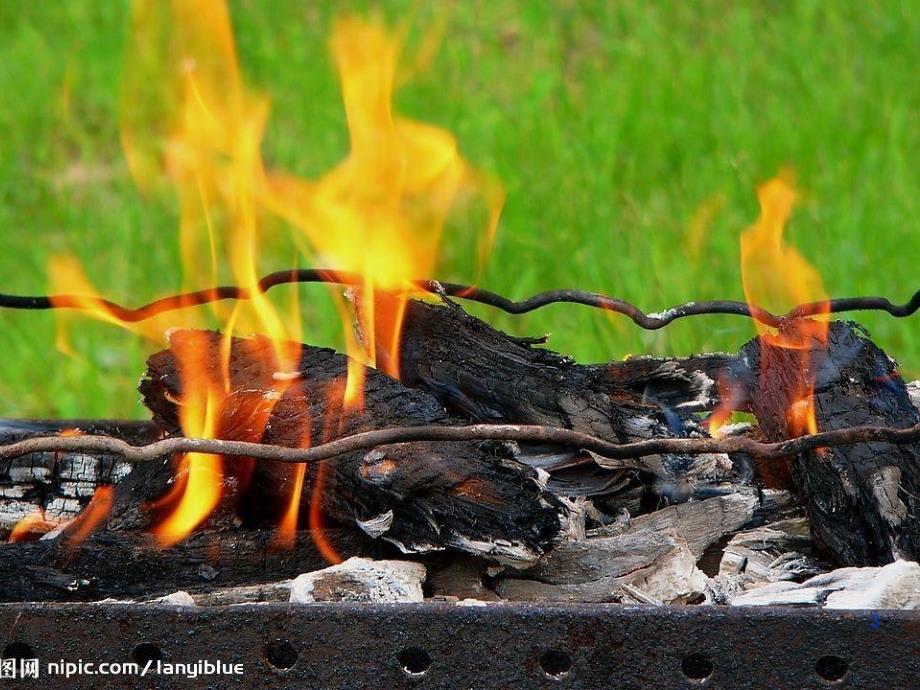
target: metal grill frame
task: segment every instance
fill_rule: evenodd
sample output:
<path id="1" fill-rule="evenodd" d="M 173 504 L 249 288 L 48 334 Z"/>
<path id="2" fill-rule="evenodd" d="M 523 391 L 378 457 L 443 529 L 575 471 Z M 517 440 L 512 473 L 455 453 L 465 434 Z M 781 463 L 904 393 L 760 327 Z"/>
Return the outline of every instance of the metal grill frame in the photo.
<path id="1" fill-rule="evenodd" d="M 244 664 L 243 679 L 225 676 L 117 678 L 117 687 L 388 688 L 603 688 L 667 690 L 681 688 L 859 688 L 892 690 L 920 688 L 920 614 L 901 611 L 836 611 L 803 609 L 594 605 L 459 604 L 437 602 L 420 604 L 260 604 L 206 608 L 110 603 L 78 604 L 0 604 L 0 629 L 4 648 L 28 652 L 42 661 L 129 661 L 143 642 L 169 662 L 193 662 L 202 659 Z M 44 677 L 34 687 L 101 687 L 98 677 Z M 848 669 L 841 681 L 822 680 L 815 666 L 823 656 L 843 660 Z M 694 659 L 711 662 L 712 674 L 704 680 L 689 679 L 681 668 Z M 271 664 L 269 647 L 296 653 L 294 664 L 284 671 Z M 426 672 L 413 674 L 404 668 L 407 649 L 416 670 L 430 663 Z M 11 687 L 28 687 L 31 681 L 17 680 Z"/>

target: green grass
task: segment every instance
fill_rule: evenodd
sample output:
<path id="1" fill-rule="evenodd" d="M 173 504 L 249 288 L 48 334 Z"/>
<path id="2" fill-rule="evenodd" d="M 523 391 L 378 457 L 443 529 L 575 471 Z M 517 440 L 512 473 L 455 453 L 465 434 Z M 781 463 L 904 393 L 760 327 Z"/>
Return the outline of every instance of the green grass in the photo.
<path id="1" fill-rule="evenodd" d="M 494 252 L 480 284 L 514 297 L 549 288 L 574 286 L 613 294 L 652 310 L 690 299 L 742 298 L 737 236 L 758 214 L 754 186 L 786 164 L 794 166 L 804 196 L 787 236 L 821 270 L 831 295 L 882 294 L 901 301 L 919 286 L 917 235 L 920 215 L 920 79 L 920 3 L 718 0 L 703 2 L 520 3 L 509 0 L 452 5 L 441 49 L 430 67 L 398 93 L 399 112 L 452 130 L 469 160 L 501 177 L 509 193 Z M 0 2 L 0 292 L 40 294 L 48 289 L 47 258 L 64 251 L 75 253 L 106 296 L 136 304 L 177 288 L 177 210 L 167 197 L 144 197 L 133 187 L 118 138 L 118 84 L 131 7 L 119 2 L 28 3 Z M 314 176 L 343 158 L 348 141 L 337 83 L 326 49 L 328 30 L 341 4 L 292 2 L 231 2 L 242 67 L 249 83 L 272 96 L 272 110 L 263 149 L 267 162 Z M 114 327 L 82 325 L 74 339 L 79 357 L 66 358 L 54 349 L 54 318 L 48 313 L 4 312 L 0 314 L 0 415 L 143 416 L 134 388 L 148 347 Z M 693 318 L 649 334 L 628 321 L 580 308 L 559 306 L 517 318 L 476 310 L 498 326 L 518 333 L 552 333 L 551 346 L 585 361 L 619 358 L 631 352 L 663 354 L 736 348 L 754 334 L 750 322 L 732 317 Z M 903 321 L 866 314 L 859 317 L 908 374 L 920 374 L 920 317 Z M 321 287 L 303 287 L 309 339 L 334 344 L 340 328 Z M 438 277 L 461 280 L 471 278 L 464 256 L 453 250 Z M 696 257 L 689 239 L 694 218 L 713 208 Z M 290 255 L 262 256 L 265 271 L 288 266 Z M 392 18 L 414 9 L 419 3 L 395 3 L 384 10 Z"/>

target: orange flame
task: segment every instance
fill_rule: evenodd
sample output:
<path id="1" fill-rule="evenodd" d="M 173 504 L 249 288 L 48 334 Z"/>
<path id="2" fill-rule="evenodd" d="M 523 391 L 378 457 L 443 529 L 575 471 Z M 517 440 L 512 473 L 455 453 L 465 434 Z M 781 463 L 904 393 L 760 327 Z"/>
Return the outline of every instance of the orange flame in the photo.
<path id="1" fill-rule="evenodd" d="M 336 270 L 359 273 L 364 281 L 356 295 L 360 344 L 350 336 L 350 318 L 345 318 L 347 351 L 354 361 L 345 394 L 348 406 L 359 405 L 365 361 L 397 378 L 400 366 L 395 355 L 378 363 L 377 352 L 397 353 L 405 304 L 414 287 L 411 280 L 434 272 L 444 227 L 452 211 L 475 198 L 485 203 L 486 217 L 478 259 L 482 260 L 489 250 L 504 197 L 499 185 L 474 169 L 460 156 L 455 138 L 444 130 L 398 116 L 393 112 L 392 99 L 396 70 L 404 38 L 401 33 L 389 34 L 381 25 L 348 16 L 336 22 L 329 45 L 340 76 L 350 136 L 350 155 L 339 165 L 317 181 L 306 181 L 278 172 L 268 175 L 267 206 L 300 229 L 315 255 Z M 396 292 L 400 298 L 376 303 L 373 295 L 378 290 Z"/>
<path id="2" fill-rule="evenodd" d="M 708 418 L 708 432 L 712 438 L 721 438 L 724 434 L 723 428 L 729 423 L 741 396 L 740 388 L 732 382 L 726 374 L 718 378 L 717 384 L 719 399 L 719 403 Z"/>
<path id="3" fill-rule="evenodd" d="M 59 524 L 53 521 L 46 520 L 43 512 L 37 512 L 28 515 L 17 522 L 10 532 L 8 538 L 8 543 L 14 543 L 28 541 L 33 541 L 56 528 Z"/>
<path id="4" fill-rule="evenodd" d="M 787 426 L 791 436 L 817 432 L 813 401 L 814 376 L 810 371 L 812 346 L 826 346 L 829 323 L 828 297 L 819 274 L 815 268 L 784 240 L 784 232 L 797 196 L 790 173 L 784 172 L 757 188 L 761 211 L 759 220 L 741 235 L 742 278 L 747 302 L 780 314 L 798 304 L 813 302 L 824 304 L 821 311 L 815 318 L 789 320 L 778 330 L 756 321 L 761 340 L 766 346 L 762 352 L 769 353 L 771 347 L 798 351 L 798 367 L 803 383 L 793 396 L 793 402 L 787 412 Z M 762 373 L 770 369 L 770 362 L 762 362 Z"/>
<path id="5" fill-rule="evenodd" d="M 89 315 L 159 342 L 168 327 L 220 326 L 227 338 L 221 372 L 193 346 L 172 346 L 180 358 L 181 400 L 177 401 L 182 432 L 188 436 L 219 437 L 226 396 L 232 388 L 229 376 L 229 339 L 233 333 L 265 333 L 276 346 L 265 365 L 280 373 L 273 392 L 278 400 L 290 384 L 285 377 L 298 363 L 283 343 L 302 340 L 296 297 L 285 311 L 258 289 L 258 276 L 278 266 L 259 266 L 267 230 L 286 225 L 309 262 L 361 275 L 361 285 L 352 292 L 359 334 L 352 333 L 353 309 L 335 292 L 350 360 L 348 375 L 331 429 L 362 404 L 364 365 L 378 366 L 395 377 L 399 370 L 395 356 L 378 362 L 378 352 L 397 353 L 405 302 L 414 289 L 411 280 L 433 274 L 445 228 L 460 211 L 480 214 L 478 262 L 482 264 L 491 244 L 503 199 L 502 187 L 461 158 L 455 138 L 444 130 L 398 116 L 391 105 L 407 29 L 389 33 L 380 23 L 347 16 L 335 23 L 329 49 L 340 76 L 350 138 L 349 154 L 336 168 L 312 181 L 278 170 L 267 170 L 261 156 L 261 143 L 268 117 L 268 98 L 249 89 L 242 80 L 228 11 L 223 0 L 137 0 L 123 74 L 121 139 L 130 170 L 142 191 L 169 188 L 179 201 L 179 241 L 184 291 L 205 289 L 224 282 L 227 274 L 253 297 L 250 301 L 168 313 L 138 324 L 123 322 L 114 311 L 94 301 L 98 294 L 73 257 L 58 257 L 50 265 L 54 292 L 86 295 L 79 307 Z M 177 482 L 156 506 L 168 514 L 153 531 L 160 544 L 174 544 L 204 522 L 220 503 L 228 477 L 245 477 L 239 460 L 226 464 L 214 455 L 192 454 L 177 459 Z M 293 543 L 307 470 L 296 466 L 284 484 L 291 487 L 277 536 L 278 544 Z M 321 467 L 312 483 L 309 523 L 319 531 L 322 510 L 317 498 L 324 479 Z M 339 557 L 321 535 L 319 547 L 331 560 Z M 375 300 L 379 291 L 399 293 L 396 300 Z M 424 43 L 417 64 L 426 62 L 432 44 Z M 71 351 L 64 330 L 59 330 L 58 346 Z M 272 406 L 259 410 L 267 424 Z M 242 440 L 261 441 L 259 431 Z"/>
<path id="6" fill-rule="evenodd" d="M 104 485 L 97 488 L 85 509 L 69 524 L 66 538 L 68 546 L 75 546 L 81 543 L 99 527 L 107 518 L 114 503 L 114 487 L 110 485 Z"/>

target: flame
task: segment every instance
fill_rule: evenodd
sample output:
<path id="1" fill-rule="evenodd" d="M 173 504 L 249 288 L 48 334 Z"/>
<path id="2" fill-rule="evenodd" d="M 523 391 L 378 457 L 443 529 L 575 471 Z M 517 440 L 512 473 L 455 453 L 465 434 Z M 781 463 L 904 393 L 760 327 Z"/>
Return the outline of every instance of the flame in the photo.
<path id="1" fill-rule="evenodd" d="M 314 254 L 334 269 L 361 274 L 362 284 L 355 294 L 360 342 L 346 334 L 347 351 L 355 363 L 349 372 L 346 400 L 349 406 L 361 405 L 363 362 L 399 377 L 398 346 L 406 301 L 415 290 L 412 280 L 434 272 L 444 227 L 454 209 L 468 205 L 472 198 L 484 202 L 487 214 L 477 256 L 481 264 L 490 248 L 504 196 L 499 184 L 473 169 L 459 154 L 456 139 L 447 131 L 399 116 L 393 111 L 392 100 L 397 67 L 404 41 L 404 32 L 389 33 L 380 25 L 351 16 L 336 21 L 329 46 L 340 77 L 350 137 L 350 151 L 345 160 L 317 181 L 305 181 L 277 171 L 268 176 L 267 206 L 298 228 Z M 397 293 L 398 299 L 380 301 L 374 300 L 376 290 Z M 342 318 L 347 331 L 351 332 L 350 318 Z M 390 353 L 386 359 L 378 362 L 379 353 Z"/>
<path id="2" fill-rule="evenodd" d="M 59 523 L 52 521 L 46 520 L 44 513 L 40 511 L 28 515 L 19 520 L 10 532 L 8 538 L 8 543 L 14 543 L 34 540 L 56 528 Z"/>
<path id="3" fill-rule="evenodd" d="M 108 516 L 114 503 L 114 487 L 110 485 L 104 485 L 98 487 L 84 510 L 68 525 L 66 538 L 68 546 L 75 546 L 81 543 L 99 527 Z"/>
<path id="4" fill-rule="evenodd" d="M 481 268 L 491 246 L 504 196 L 499 184 L 464 161 L 455 139 L 448 131 L 396 115 L 392 103 L 408 28 L 389 31 L 378 21 L 349 16 L 336 21 L 328 47 L 340 77 L 350 145 L 343 161 L 318 179 L 305 179 L 281 170 L 267 170 L 261 156 L 262 139 L 269 118 L 269 98 L 247 87 L 242 78 L 227 6 L 222 0 L 136 0 L 123 73 L 121 101 L 121 139 L 129 169 L 142 192 L 169 191 L 178 200 L 182 291 L 197 291 L 231 281 L 250 292 L 251 300 L 173 311 L 134 324 L 104 302 L 76 260 L 69 256 L 55 257 L 50 266 L 54 293 L 71 296 L 61 300 L 94 318 L 124 328 L 158 343 L 169 327 L 220 327 L 226 338 L 219 367 L 193 343 L 171 342 L 180 361 L 181 399 L 177 401 L 182 432 L 187 436 L 220 437 L 227 396 L 233 388 L 229 372 L 230 337 L 235 334 L 265 333 L 274 345 L 265 364 L 277 372 L 272 399 L 277 402 L 292 383 L 287 374 L 297 370 L 299 352 L 285 343 L 303 340 L 295 289 L 285 310 L 258 289 L 258 277 L 278 266 L 260 266 L 269 232 L 287 231 L 310 263 L 361 275 L 360 284 L 348 292 L 351 302 L 334 292 L 350 361 L 345 385 L 336 389 L 342 399 L 330 402 L 327 428 L 334 431 L 348 414 L 363 405 L 365 365 L 376 366 L 394 376 L 398 376 L 398 345 L 407 298 L 416 291 L 412 280 L 433 275 L 445 229 L 458 213 L 479 213 L 477 269 Z M 220 503 L 230 478 L 246 480 L 245 462 L 202 453 L 176 458 L 176 483 L 154 506 L 165 515 L 153 531 L 160 545 L 174 544 L 204 522 Z M 276 540 L 279 545 L 294 543 L 307 469 L 296 465 L 283 485 L 290 487 Z M 319 535 L 319 549 L 332 561 L 339 558 L 321 532 L 320 494 L 325 474 L 321 465 L 312 481 L 309 523 Z M 247 425 L 253 436 L 237 440 L 260 441 L 274 404 L 268 401 L 257 410 L 264 423 Z M 409 72 L 430 60 L 436 33 L 423 42 Z M 63 317 L 57 346 L 72 353 Z M 394 293 L 397 299 L 376 299 L 381 292 Z"/>
<path id="5" fill-rule="evenodd" d="M 795 351 L 801 385 L 793 393 L 792 402 L 787 412 L 787 427 L 791 436 L 818 432 L 813 405 L 814 375 L 811 371 L 811 350 L 816 347 L 826 347 L 829 324 L 829 302 L 820 274 L 812 265 L 784 240 L 785 229 L 798 196 L 793 185 L 791 173 L 785 171 L 758 187 L 757 191 L 761 210 L 760 217 L 741 237 L 741 262 L 743 286 L 748 303 L 782 313 L 801 303 L 819 303 L 821 308 L 815 317 L 786 320 L 778 330 L 756 321 L 759 337 L 765 346 L 762 351 L 768 358 L 772 347 Z M 768 360 L 761 363 L 762 376 L 771 368 Z"/>
<path id="6" fill-rule="evenodd" d="M 721 438 L 724 434 L 723 428 L 729 423 L 739 401 L 742 396 L 738 385 L 734 384 L 726 374 L 718 377 L 717 383 L 719 402 L 708 418 L 708 432 L 712 438 Z"/>
<path id="7" fill-rule="evenodd" d="M 191 453 L 181 457 L 178 473 L 182 494 L 173 511 L 152 530 L 158 542 L 165 546 L 174 544 L 183 538 L 208 517 L 220 500 L 223 475 L 222 461 L 218 455 Z M 199 339 L 201 332 L 192 330 L 186 338 L 173 341 L 172 346 L 178 361 L 183 388 L 182 398 L 178 402 L 178 410 L 181 426 L 185 435 L 206 438 L 215 438 L 216 422 L 220 398 L 223 394 L 222 381 L 215 381 L 207 361 L 208 349 Z"/>

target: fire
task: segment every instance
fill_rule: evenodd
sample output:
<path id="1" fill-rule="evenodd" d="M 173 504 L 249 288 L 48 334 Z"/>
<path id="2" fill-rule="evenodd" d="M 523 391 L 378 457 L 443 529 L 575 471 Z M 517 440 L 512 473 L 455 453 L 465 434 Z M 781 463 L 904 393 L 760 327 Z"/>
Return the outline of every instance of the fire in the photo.
<path id="1" fill-rule="evenodd" d="M 356 363 L 365 362 L 398 378 L 397 348 L 406 301 L 413 290 L 412 279 L 434 273 L 445 224 L 453 210 L 476 198 L 483 202 L 487 211 L 480 251 L 481 260 L 491 243 L 504 197 L 500 186 L 475 170 L 460 156 L 455 138 L 444 130 L 396 115 L 391 104 L 404 35 L 388 33 L 381 25 L 348 16 L 335 23 L 329 47 L 339 73 L 350 136 L 350 152 L 343 162 L 317 181 L 307 181 L 279 172 L 268 174 L 267 205 L 294 225 L 324 264 L 338 270 L 359 273 L 363 283 L 355 295 L 361 344 L 346 335 L 347 351 Z M 350 405 L 358 404 L 364 368 L 356 365 L 350 372 L 346 398 Z M 378 290 L 398 293 L 399 299 L 378 303 L 373 297 Z M 378 353 L 392 353 L 386 361 L 377 362 Z M 342 320 L 350 333 L 350 318 Z"/>
<path id="2" fill-rule="evenodd" d="M 8 538 L 9 543 L 32 541 L 51 531 L 57 527 L 58 523 L 46 519 L 43 512 L 35 512 L 19 520 L 10 532 Z"/>
<path id="3" fill-rule="evenodd" d="M 182 539 L 209 516 L 220 502 L 223 474 L 220 456 L 190 452 L 182 458 L 177 476 L 182 493 L 181 498 L 173 511 L 152 531 L 161 545 L 170 545 Z M 207 349 L 192 336 L 189 340 L 176 341 L 171 344 L 177 354 L 184 393 L 179 403 L 179 419 L 185 435 L 207 438 L 216 438 L 216 416 L 219 410 L 218 399 L 223 393 L 220 381 L 214 381 L 206 361 Z"/>
<path id="4" fill-rule="evenodd" d="M 114 503 L 114 487 L 110 485 L 98 486 L 84 511 L 68 525 L 66 539 L 68 545 L 75 546 L 83 541 L 99 527 L 108 516 Z"/>
<path id="5" fill-rule="evenodd" d="M 718 378 L 717 384 L 719 403 L 708 419 L 708 433 L 714 438 L 721 438 L 724 434 L 723 428 L 730 422 L 733 413 L 741 396 L 738 386 L 729 380 L 728 376 L 723 375 Z"/>
<path id="6" fill-rule="evenodd" d="M 784 232 L 797 196 L 789 173 L 782 173 L 758 187 L 758 197 L 761 209 L 760 217 L 741 237 L 741 260 L 743 285 L 748 303 L 781 313 L 801 303 L 823 303 L 824 307 L 816 317 L 788 320 L 778 330 L 756 321 L 759 335 L 764 345 L 798 352 L 798 365 L 803 383 L 793 396 L 793 401 L 787 413 L 787 426 L 791 436 L 818 432 L 813 406 L 814 375 L 811 371 L 811 348 L 826 346 L 829 321 L 828 297 L 819 274 L 815 268 L 784 240 Z M 762 371 L 769 370 L 769 362 L 762 362 Z M 767 346 L 762 352 L 770 353 Z"/>
<path id="7" fill-rule="evenodd" d="M 121 138 L 129 168 L 142 191 L 166 188 L 178 199 L 182 291 L 202 290 L 231 281 L 248 291 L 253 299 L 167 313 L 146 321 L 127 323 L 118 312 L 97 302 L 99 295 L 72 256 L 59 257 L 50 265 L 54 292 L 86 296 L 75 305 L 91 317 L 126 328 L 158 343 L 169 327 L 221 327 L 227 355 L 218 367 L 192 343 L 171 347 L 179 355 L 182 393 L 177 403 L 182 432 L 187 436 L 219 437 L 223 404 L 231 388 L 228 345 L 233 334 L 265 333 L 275 345 L 268 364 L 277 373 L 273 400 L 279 400 L 291 384 L 299 353 L 286 343 L 303 340 L 295 290 L 286 310 L 258 289 L 258 277 L 278 267 L 264 264 L 264 246 L 277 242 L 277 232 L 289 233 L 309 263 L 360 275 L 360 284 L 349 291 L 350 303 L 334 291 L 350 362 L 347 380 L 328 407 L 340 416 L 325 423 L 332 432 L 341 425 L 341 417 L 361 407 L 365 364 L 398 376 L 398 344 L 406 301 L 414 291 L 413 280 L 434 275 L 444 233 L 456 215 L 480 218 L 477 259 L 481 265 L 492 242 L 504 196 L 500 185 L 465 162 L 455 138 L 445 130 L 397 115 L 392 103 L 408 28 L 390 32 L 380 22 L 349 16 L 336 21 L 328 47 L 340 78 L 349 134 L 349 151 L 340 164 L 314 180 L 266 167 L 261 156 L 262 138 L 268 122 L 269 98 L 249 88 L 242 79 L 228 11 L 223 0 L 137 0 L 123 73 Z M 162 545 L 174 544 L 204 522 L 220 503 L 229 477 L 246 477 L 237 459 L 231 469 L 219 455 L 191 454 L 178 459 L 174 489 L 156 504 L 166 515 L 153 532 Z M 290 492 L 279 527 L 277 544 L 293 544 L 308 467 L 289 467 Z M 309 523 L 320 535 L 322 466 L 312 481 Z M 332 560 L 338 556 L 322 535 L 317 546 Z M 268 402 L 259 412 L 267 424 L 273 405 Z M 69 345 L 61 330 L 57 344 L 67 351 Z M 239 440 L 260 441 L 261 430 Z M 396 295 L 396 299 L 375 299 L 380 292 Z M 419 51 L 426 58 L 430 42 Z"/>

